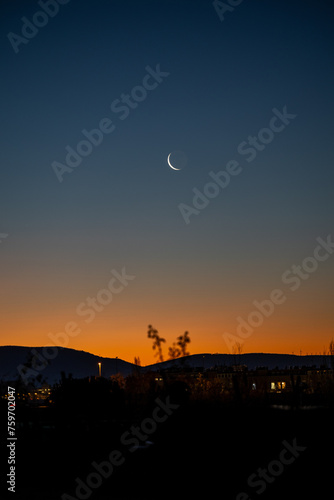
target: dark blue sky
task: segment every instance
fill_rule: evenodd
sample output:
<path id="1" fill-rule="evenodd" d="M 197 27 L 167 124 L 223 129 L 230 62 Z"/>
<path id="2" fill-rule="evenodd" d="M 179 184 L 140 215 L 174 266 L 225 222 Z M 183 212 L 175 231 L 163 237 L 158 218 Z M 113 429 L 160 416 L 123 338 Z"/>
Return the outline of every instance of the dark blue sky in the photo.
<path id="1" fill-rule="evenodd" d="M 312 252 L 316 237 L 329 234 L 333 227 L 333 19 L 334 9 L 329 1 L 244 1 L 220 21 L 211 1 L 70 1 L 25 44 L 19 44 L 16 54 L 7 36 L 10 31 L 21 36 L 24 16 L 30 20 L 41 9 L 36 1 L 3 1 L 1 9 L 2 97 L 1 146 L 1 232 L 9 235 L 0 245 L 4 277 L 3 298 L 5 321 L 14 344 L 44 343 L 45 331 L 60 329 L 65 317 L 70 321 L 80 300 L 104 286 L 109 269 L 125 267 L 136 276 L 127 307 L 133 323 L 115 310 L 94 326 L 100 352 L 118 343 L 124 319 L 124 331 L 135 344 L 138 330 L 138 351 L 144 352 L 145 328 L 150 321 L 173 337 L 187 329 L 194 333 L 193 349 L 203 350 L 207 335 L 208 350 L 225 351 L 222 337 L 225 319 L 231 326 L 237 315 L 249 310 L 249 304 L 275 287 L 283 271 Z M 238 160 L 243 172 L 186 225 L 178 207 L 181 202 L 191 206 L 194 188 L 201 190 L 210 179 L 209 172 L 222 170 L 230 159 Z M 60 184 L 51 165 L 54 161 L 65 163 L 66 145 L 75 148 L 84 137 L 81 131 L 96 128 L 103 117 L 111 119 L 115 127 Z M 283 110 L 298 116 L 250 162 L 237 151 L 239 144 L 269 125 L 274 109 Z M 157 68 L 169 73 L 123 121 L 109 106 L 143 82 L 148 67 Z M 189 164 L 179 172 L 172 171 L 165 162 L 169 153 L 178 149 L 185 152 Z M 72 345 L 93 350 L 88 332 Z M 28 319 L 23 328 L 12 316 L 16 308 Z M 328 289 L 322 280 L 312 291 L 323 295 Z M 317 325 L 319 310 L 314 310 L 313 325 Z M 204 332 L 205 323 L 209 322 L 212 334 Z M 108 346 L 103 332 L 111 331 Z"/>

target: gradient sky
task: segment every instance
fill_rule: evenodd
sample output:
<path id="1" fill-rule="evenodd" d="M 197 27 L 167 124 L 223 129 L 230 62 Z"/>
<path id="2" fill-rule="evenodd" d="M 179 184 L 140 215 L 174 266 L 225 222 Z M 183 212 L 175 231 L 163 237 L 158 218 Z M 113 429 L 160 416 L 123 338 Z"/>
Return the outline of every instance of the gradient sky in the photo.
<path id="1" fill-rule="evenodd" d="M 25 44 L 19 44 L 16 54 L 7 35 L 10 31 L 20 36 L 24 17 L 31 20 L 40 7 L 37 2 L 4 0 L 1 7 L 2 91 L 0 233 L 9 235 L 0 239 L 2 344 L 34 346 L 51 344 L 48 334 L 62 332 L 68 322 L 76 322 L 81 332 L 68 341 L 68 347 L 132 361 L 138 355 L 144 365 L 155 361 L 146 326 L 151 323 L 167 341 L 165 351 L 187 329 L 191 336 L 190 352 L 229 352 L 222 334 L 236 332 L 237 317 L 246 318 L 254 308 L 253 301 L 267 299 L 274 288 L 283 289 L 287 299 L 244 342 L 243 351 L 321 353 L 334 334 L 333 284 L 334 254 L 293 292 L 282 281 L 282 274 L 314 253 L 316 238 L 334 234 L 333 171 L 334 8 L 329 1 L 303 1 L 297 0 L 243 1 L 221 21 L 211 1 L 70 1 Z M 210 179 L 209 172 L 223 170 L 229 160 L 237 160 L 243 171 L 186 225 L 178 207 L 180 203 L 191 205 L 195 187 L 201 191 Z M 96 128 L 103 117 L 111 119 L 115 127 L 60 184 L 52 167 L 54 160 L 65 164 L 66 146 L 74 148 L 84 137 L 81 131 Z M 107 286 L 113 270 L 123 270 L 136 277 L 88 323 L 77 312 L 78 306 Z M 238 145 L 269 125 L 274 109 L 297 115 L 250 163 L 238 151 Z M 111 108 L 111 103 L 141 84 L 149 66 L 154 69 L 159 63 L 161 71 L 169 73 L 123 121 Z M 174 150 L 184 151 L 189 161 L 180 172 L 167 167 L 167 155 Z"/>

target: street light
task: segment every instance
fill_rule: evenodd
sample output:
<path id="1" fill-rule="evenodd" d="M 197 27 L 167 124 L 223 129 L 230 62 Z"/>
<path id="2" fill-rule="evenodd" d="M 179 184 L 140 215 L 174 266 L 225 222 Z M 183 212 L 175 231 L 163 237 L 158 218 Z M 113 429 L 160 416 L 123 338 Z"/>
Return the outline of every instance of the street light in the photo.
<path id="1" fill-rule="evenodd" d="M 99 377 L 101 377 L 101 362 L 98 363 L 99 371 Z"/>

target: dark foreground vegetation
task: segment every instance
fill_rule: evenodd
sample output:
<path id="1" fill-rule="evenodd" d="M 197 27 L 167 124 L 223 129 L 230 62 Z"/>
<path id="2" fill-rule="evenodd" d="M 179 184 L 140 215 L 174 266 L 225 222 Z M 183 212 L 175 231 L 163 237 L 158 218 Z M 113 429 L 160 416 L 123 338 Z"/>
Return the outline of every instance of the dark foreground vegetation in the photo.
<path id="1" fill-rule="evenodd" d="M 30 403 L 25 399 L 17 399 L 17 472 L 15 500 L 91 499 L 110 500 L 212 498 L 247 500 L 257 498 L 326 498 L 332 481 L 333 427 L 334 407 L 330 379 L 321 393 L 300 396 L 300 392 L 260 392 L 256 390 L 246 390 L 242 383 L 242 374 L 234 377 L 230 390 L 220 391 L 221 384 L 209 383 L 203 376 L 192 379 L 179 375 L 169 379 L 157 373 L 144 375 L 136 374 L 126 379 L 119 377 L 76 380 L 63 376 L 61 384 L 55 387 L 46 401 Z M 1 399 L 3 415 L 6 410 L 6 399 Z M 288 446 L 296 451 L 282 452 Z"/>

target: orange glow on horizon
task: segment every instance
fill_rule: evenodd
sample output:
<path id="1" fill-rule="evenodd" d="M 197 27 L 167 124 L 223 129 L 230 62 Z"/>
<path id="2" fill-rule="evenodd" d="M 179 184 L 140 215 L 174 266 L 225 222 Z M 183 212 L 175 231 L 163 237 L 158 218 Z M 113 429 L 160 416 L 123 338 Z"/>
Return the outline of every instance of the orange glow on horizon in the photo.
<path id="1" fill-rule="evenodd" d="M 329 276 L 325 269 L 307 281 L 297 292 L 291 292 L 285 287 L 286 300 L 283 304 L 277 305 L 269 317 L 263 317 L 263 321 L 242 339 L 237 337 L 238 317 L 246 322 L 255 308 L 253 301 L 265 301 L 271 291 L 269 285 L 264 293 L 264 285 L 259 290 L 239 284 L 238 288 L 225 285 L 223 289 L 210 288 L 208 295 L 195 288 L 191 297 L 183 289 L 173 292 L 174 284 L 170 284 L 155 294 L 149 289 L 144 295 L 139 278 L 137 284 L 135 280 L 107 306 L 97 313 L 91 322 L 86 322 L 88 318 L 77 314 L 77 306 L 88 293 L 81 290 L 74 292 L 70 289 L 64 298 L 59 290 L 46 295 L 40 301 L 41 289 L 29 295 L 25 289 L 22 295 L 15 295 L 15 286 L 11 287 L 13 296 L 3 300 L 4 307 L 2 345 L 38 346 L 57 345 L 84 351 L 103 357 L 117 357 L 132 363 L 135 357 L 139 357 L 143 366 L 157 362 L 152 346 L 152 340 L 146 337 L 148 324 L 152 324 L 167 341 L 163 346 L 164 359 L 168 359 L 168 347 L 187 330 L 191 340 L 187 347 L 190 354 L 209 353 L 231 353 L 231 346 L 224 341 L 225 332 L 235 336 L 242 346 L 242 352 L 249 352 L 321 354 L 327 349 L 333 336 L 334 313 L 329 292 Z M 74 335 L 66 335 L 67 327 Z"/>
<path id="2" fill-rule="evenodd" d="M 240 342 L 242 353 L 261 352 L 271 353 L 294 354 L 321 354 L 328 349 L 329 343 L 333 336 L 332 327 L 324 321 L 321 330 L 321 334 L 314 335 L 315 327 L 312 323 L 305 325 L 296 321 L 293 330 L 293 335 L 285 328 L 284 336 L 277 324 L 275 328 L 271 327 L 269 335 L 265 326 L 254 331 L 250 337 Z M 68 338 L 67 346 L 58 341 L 57 345 L 85 351 L 98 356 L 113 358 L 117 357 L 133 364 L 135 356 L 140 358 L 142 366 L 156 363 L 158 360 L 152 348 L 152 340 L 147 338 L 147 325 L 143 325 L 139 336 L 137 329 L 129 329 L 120 336 L 116 337 L 100 330 L 92 334 L 83 331 L 75 337 Z M 187 347 L 190 354 L 199 354 L 203 353 L 214 354 L 231 354 L 223 338 L 223 330 L 208 329 L 212 333 L 203 335 L 204 327 L 194 326 L 188 329 L 191 340 Z M 33 347 L 38 347 L 46 345 L 56 345 L 56 343 L 50 341 L 44 331 L 39 332 L 35 330 L 34 334 L 9 335 L 3 338 L 3 345 L 19 345 Z M 173 335 L 165 333 L 172 330 L 161 322 L 155 325 L 159 331 L 159 335 L 166 338 L 166 343 L 163 344 L 164 361 L 168 359 L 168 348 L 175 341 L 177 336 L 184 333 L 185 329 L 177 331 L 173 329 Z"/>

